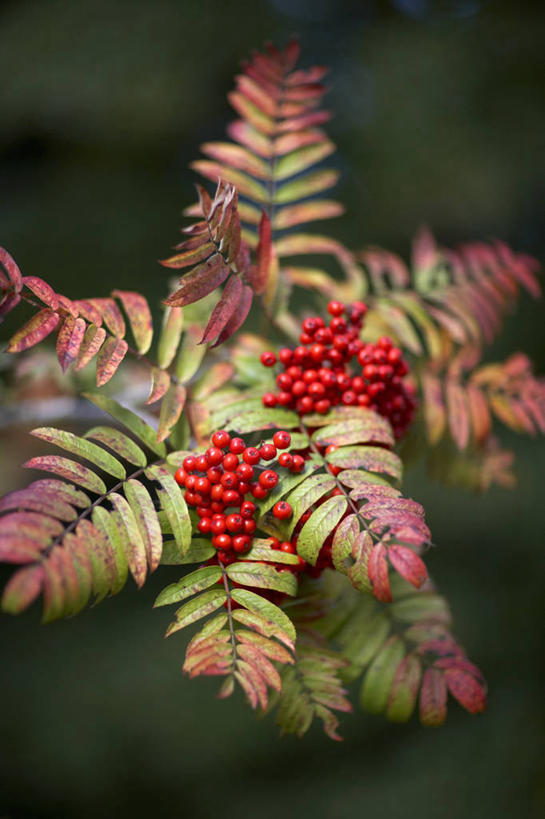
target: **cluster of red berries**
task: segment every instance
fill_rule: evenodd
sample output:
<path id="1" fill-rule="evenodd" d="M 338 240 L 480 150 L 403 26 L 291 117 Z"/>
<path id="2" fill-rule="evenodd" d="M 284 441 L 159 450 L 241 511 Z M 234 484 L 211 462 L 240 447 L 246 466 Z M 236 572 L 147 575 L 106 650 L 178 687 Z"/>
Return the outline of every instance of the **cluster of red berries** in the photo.
<path id="1" fill-rule="evenodd" d="M 278 456 L 278 450 L 288 450 L 292 439 L 288 432 L 279 430 L 273 434 L 273 443 L 262 443 L 259 447 L 247 446 L 242 438 L 232 437 L 226 430 L 219 430 L 212 435 L 212 445 L 201 455 L 190 455 L 185 458 L 182 466 L 175 474 L 175 479 L 179 485 L 185 487 L 184 497 L 188 505 L 195 508 L 199 518 L 198 529 L 202 534 L 211 535 L 220 562 L 227 565 L 249 550 L 257 524 L 255 520 L 256 505 L 248 496 L 256 500 L 265 499 L 278 483 L 280 477 L 273 468 L 264 468 L 261 462 L 276 460 L 278 466 L 293 472 L 302 472 L 305 462 L 301 455 L 283 452 Z M 292 507 L 285 501 L 278 501 L 274 506 L 272 512 L 277 519 L 288 519 L 292 514 Z"/>
<path id="2" fill-rule="evenodd" d="M 410 423 L 415 405 L 414 390 L 402 380 L 408 374 L 408 367 L 399 348 L 395 347 L 389 338 L 381 337 L 376 344 L 366 344 L 358 337 L 367 308 L 362 302 L 356 302 L 348 307 L 337 301 L 330 301 L 327 310 L 332 317 L 328 326 L 320 316 L 304 319 L 298 346 L 293 349 L 287 347 L 279 350 L 278 359 L 285 369 L 276 376 L 277 393 L 267 392 L 262 399 L 265 407 L 294 407 L 300 415 L 316 412 L 324 415 L 332 407 L 340 404 L 367 407 L 376 411 L 391 422 L 396 438 L 401 437 Z M 278 358 L 274 352 L 268 351 L 261 354 L 261 363 L 267 367 L 275 366 Z M 361 368 L 360 372 L 351 375 L 349 364 L 355 357 Z"/>

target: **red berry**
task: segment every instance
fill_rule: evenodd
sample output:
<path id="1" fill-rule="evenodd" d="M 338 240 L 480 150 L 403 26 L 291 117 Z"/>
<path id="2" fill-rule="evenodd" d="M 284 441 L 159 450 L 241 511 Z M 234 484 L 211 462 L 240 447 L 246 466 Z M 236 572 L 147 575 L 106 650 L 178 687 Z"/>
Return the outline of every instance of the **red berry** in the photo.
<path id="1" fill-rule="evenodd" d="M 260 448 L 260 453 L 263 460 L 271 460 L 275 458 L 277 454 L 277 448 L 272 444 L 263 444 Z"/>
<path id="2" fill-rule="evenodd" d="M 302 332 L 299 337 L 299 341 L 301 345 L 306 345 L 310 344 L 313 340 L 313 336 L 307 333 L 303 332 Z"/>
<path id="3" fill-rule="evenodd" d="M 362 373 L 364 377 L 368 380 L 373 380 L 377 375 L 377 367 L 373 364 L 368 364 L 363 367 Z"/>
<path id="4" fill-rule="evenodd" d="M 223 534 L 226 530 L 226 520 L 224 515 L 216 517 L 215 515 L 212 519 L 210 525 L 210 529 L 213 534 Z"/>
<path id="5" fill-rule="evenodd" d="M 248 447 L 243 450 L 242 457 L 245 463 L 252 465 L 256 464 L 260 461 L 261 457 L 259 450 L 254 447 Z"/>
<path id="6" fill-rule="evenodd" d="M 300 472 L 304 469 L 305 463 L 304 458 L 297 454 L 293 456 L 293 464 L 290 470 L 292 472 Z"/>
<path id="7" fill-rule="evenodd" d="M 197 526 L 200 533 L 206 534 L 210 533 L 211 529 L 211 520 L 207 517 L 202 517 Z"/>
<path id="8" fill-rule="evenodd" d="M 228 531 L 232 533 L 237 533 L 241 532 L 244 526 L 244 520 L 240 514 L 234 514 L 227 515 L 226 522 L 226 526 Z"/>
<path id="9" fill-rule="evenodd" d="M 208 462 L 204 454 L 200 455 L 196 458 L 196 469 L 202 472 L 206 472 L 209 467 Z"/>
<path id="10" fill-rule="evenodd" d="M 291 442 L 291 436 L 287 431 L 279 430 L 274 433 L 273 438 L 274 445 L 279 449 L 286 449 L 290 446 Z"/>
<path id="11" fill-rule="evenodd" d="M 334 444 L 331 444 L 326 447 L 325 452 L 326 455 L 337 450 L 338 448 L 338 446 Z"/>
<path id="12" fill-rule="evenodd" d="M 220 484 L 215 484 L 211 489 L 210 496 L 212 501 L 217 501 L 215 502 L 221 501 L 224 493 L 224 487 Z"/>
<path id="13" fill-rule="evenodd" d="M 233 550 L 237 553 L 243 553 L 247 552 L 250 548 L 251 544 L 251 538 L 247 535 L 236 535 L 233 539 Z"/>
<path id="14" fill-rule="evenodd" d="M 221 549 L 226 551 L 232 549 L 233 543 L 231 536 L 227 534 L 216 534 L 212 540 L 213 544 L 216 548 Z"/>
<path id="15" fill-rule="evenodd" d="M 251 487 L 251 492 L 253 497 L 257 500 L 261 500 L 268 496 L 268 490 L 263 487 L 258 483 L 254 483 Z"/>
<path id="16" fill-rule="evenodd" d="M 356 393 L 352 390 L 348 390 L 343 393 L 342 397 L 342 401 L 345 405 L 349 406 L 354 404 L 357 402 L 357 398 Z"/>
<path id="17" fill-rule="evenodd" d="M 237 489 L 240 495 L 244 495 L 250 492 L 250 483 L 247 481 L 243 481 L 241 480 Z"/>
<path id="18" fill-rule="evenodd" d="M 239 506 L 241 501 L 241 496 L 239 492 L 232 489 L 227 489 L 224 493 L 222 500 L 225 507 L 232 506 Z"/>
<path id="19" fill-rule="evenodd" d="M 206 476 L 212 484 L 217 484 L 220 480 L 223 473 L 221 469 L 215 466 L 207 470 Z"/>
<path id="20" fill-rule="evenodd" d="M 236 472 L 228 471 L 223 473 L 220 482 L 221 486 L 225 489 L 228 490 L 237 489 L 239 482 L 239 478 Z"/>
<path id="21" fill-rule="evenodd" d="M 193 472 L 196 466 L 196 461 L 195 457 L 190 455 L 183 459 L 183 467 L 186 472 Z"/>
<path id="22" fill-rule="evenodd" d="M 225 448 L 229 444 L 230 440 L 230 436 L 228 432 L 224 430 L 220 430 L 215 432 L 212 436 L 212 443 L 217 447 L 221 448 Z"/>
<path id="23" fill-rule="evenodd" d="M 196 477 L 195 475 L 187 475 L 185 479 L 185 486 L 187 490 L 193 491 L 195 487 Z"/>
<path id="24" fill-rule="evenodd" d="M 279 374 L 276 378 L 276 383 L 278 387 L 279 387 L 281 391 L 289 391 L 292 386 L 292 379 L 287 372 L 284 372 Z"/>
<path id="25" fill-rule="evenodd" d="M 223 502 L 217 501 L 212 501 L 210 508 L 213 513 L 222 513 L 224 509 L 224 505 Z"/>
<path id="26" fill-rule="evenodd" d="M 322 399 L 317 401 L 315 406 L 315 410 L 320 414 L 326 414 L 329 410 L 331 406 L 331 402 L 327 399 Z"/>
<path id="27" fill-rule="evenodd" d="M 266 351 L 261 354 L 260 359 L 262 364 L 267 367 L 271 367 L 275 365 L 277 360 L 274 353 L 270 351 Z"/>
<path id="28" fill-rule="evenodd" d="M 293 512 L 291 505 L 285 501 L 278 501 L 273 508 L 273 516 L 280 520 L 286 520 L 292 516 Z"/>
<path id="29" fill-rule="evenodd" d="M 236 454 L 230 452 L 226 454 L 223 458 L 222 463 L 224 470 L 231 472 L 235 470 L 239 463 L 239 460 Z"/>
<path id="30" fill-rule="evenodd" d="M 238 455 L 242 453 L 246 447 L 245 441 L 241 438 L 233 438 L 230 442 L 229 447 L 229 451 L 233 454 Z"/>
<path id="31" fill-rule="evenodd" d="M 211 490 L 211 486 L 210 482 L 207 477 L 198 477 L 195 483 L 195 490 L 200 493 L 204 495 L 208 495 Z"/>
<path id="32" fill-rule="evenodd" d="M 265 393 L 262 397 L 262 402 L 265 407 L 272 408 L 276 407 L 277 401 L 276 397 L 273 393 Z"/>
<path id="33" fill-rule="evenodd" d="M 251 535 L 256 531 L 257 525 L 255 520 L 251 519 L 244 519 L 244 533 L 247 535 Z"/>
<path id="34" fill-rule="evenodd" d="M 183 468 L 179 468 L 175 473 L 174 477 L 179 486 L 183 486 L 185 485 L 186 475 L 186 473 Z"/>
<path id="35" fill-rule="evenodd" d="M 315 334 L 314 339 L 317 343 L 326 344 L 330 344 L 333 340 L 333 335 L 329 327 L 321 327 Z"/>
<path id="36" fill-rule="evenodd" d="M 314 381 L 308 385 L 308 393 L 313 399 L 318 400 L 324 397 L 326 391 L 324 385 L 319 381 Z"/>
<path id="37" fill-rule="evenodd" d="M 281 467 L 289 469 L 293 464 L 293 457 L 290 453 L 284 452 L 278 457 L 278 462 Z"/>
<path id="38" fill-rule="evenodd" d="M 331 320 L 330 325 L 331 332 L 335 335 L 340 334 L 344 334 L 347 330 L 347 324 L 344 318 L 337 316 Z"/>
<path id="39" fill-rule="evenodd" d="M 308 352 L 305 346 L 299 346 L 294 349 L 293 354 L 295 361 L 301 364 L 305 362 L 308 358 Z"/>
<path id="40" fill-rule="evenodd" d="M 270 470 L 265 470 L 259 477 L 259 484 L 266 489 L 270 490 L 274 488 L 278 483 L 278 475 L 274 471 Z"/>
<path id="41" fill-rule="evenodd" d="M 283 542 L 280 547 L 280 550 L 285 553 L 288 553 L 295 554 L 296 550 L 296 547 L 290 542 Z"/>
<path id="42" fill-rule="evenodd" d="M 206 451 L 205 456 L 207 461 L 210 466 L 217 466 L 222 462 L 223 458 L 223 452 L 221 448 L 215 447 L 211 447 Z"/>
<path id="43" fill-rule="evenodd" d="M 343 304 L 337 301 L 329 301 L 327 308 L 328 312 L 333 316 L 341 316 L 345 309 Z"/>
<path id="44" fill-rule="evenodd" d="M 254 469 L 249 463 L 243 462 L 238 465 L 235 470 L 240 479 L 246 481 L 251 481 L 254 476 Z"/>
<path id="45" fill-rule="evenodd" d="M 292 395 L 297 398 L 301 397 L 306 394 L 307 390 L 307 386 L 304 380 L 298 380 L 293 383 L 291 390 Z"/>
<path id="46" fill-rule="evenodd" d="M 292 403 L 292 397 L 291 393 L 283 391 L 278 394 L 277 399 L 278 404 L 282 406 L 290 406 Z"/>
<path id="47" fill-rule="evenodd" d="M 323 344 L 315 343 L 310 348 L 310 355 L 313 361 L 318 362 L 322 362 L 324 358 L 324 354 L 326 353 L 326 348 Z"/>
<path id="48" fill-rule="evenodd" d="M 248 519 L 252 517 L 255 512 L 257 508 L 253 502 L 249 501 L 244 501 L 241 505 L 240 510 L 240 514 L 243 518 Z"/>
<path id="49" fill-rule="evenodd" d="M 291 349 L 287 348 L 283 348 L 279 350 L 278 357 L 281 363 L 286 366 L 290 364 L 293 357 L 293 353 Z"/>

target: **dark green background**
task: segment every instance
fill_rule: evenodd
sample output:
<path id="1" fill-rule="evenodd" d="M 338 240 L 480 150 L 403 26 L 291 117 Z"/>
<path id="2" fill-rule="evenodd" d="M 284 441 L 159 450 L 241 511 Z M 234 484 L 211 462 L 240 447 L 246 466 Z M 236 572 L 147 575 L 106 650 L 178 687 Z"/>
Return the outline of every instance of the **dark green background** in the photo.
<path id="1" fill-rule="evenodd" d="M 203 139 L 220 138 L 230 114 L 225 98 L 240 58 L 269 38 L 281 43 L 294 31 L 300 34 L 306 66 L 320 61 L 332 65 L 330 104 L 337 114 L 329 130 L 338 145 L 343 178 L 337 194 L 350 208 L 328 231 L 356 247 L 372 241 L 406 254 L 413 231 L 426 220 L 445 243 L 497 234 L 519 248 L 545 259 L 544 219 L 545 71 L 545 13 L 535 4 L 470 0 L 372 2 L 341 0 L 157 0 L 150 2 L 99 0 L 12 2 L 0 9 L 0 242 L 10 250 L 26 273 L 42 275 L 67 296 L 105 293 L 113 286 L 142 290 L 155 305 L 165 291 L 165 273 L 156 263 L 176 240 L 180 209 L 192 200 L 194 176 L 186 169 Z M 169 576 L 163 569 L 139 594 L 132 589 L 71 621 L 40 629 L 38 612 L 1 622 L 0 817 L 217 817 L 221 816 L 382 817 L 539 817 L 545 812 L 544 715 L 543 494 L 544 444 L 505 435 L 503 441 L 517 449 L 519 488 L 478 497 L 432 485 L 420 471 L 409 474 L 406 490 L 425 503 L 438 548 L 429 555 L 429 567 L 452 603 L 459 636 L 490 682 L 490 705 L 486 715 L 471 719 L 453 704 L 445 728 L 425 731 L 414 722 L 400 728 L 359 713 L 344 719 L 345 744 L 331 743 L 316 730 L 301 741 L 277 739 L 272 719 L 258 722 L 238 698 L 226 703 L 214 699 L 215 682 L 189 682 L 181 676 L 184 636 L 161 640 L 169 612 L 150 610 L 155 594 Z M 525 297 L 493 354 L 524 348 L 544 371 L 543 306 Z M 24 459 L 19 435 L 2 434 L 2 490 L 24 479 L 15 462 Z"/>

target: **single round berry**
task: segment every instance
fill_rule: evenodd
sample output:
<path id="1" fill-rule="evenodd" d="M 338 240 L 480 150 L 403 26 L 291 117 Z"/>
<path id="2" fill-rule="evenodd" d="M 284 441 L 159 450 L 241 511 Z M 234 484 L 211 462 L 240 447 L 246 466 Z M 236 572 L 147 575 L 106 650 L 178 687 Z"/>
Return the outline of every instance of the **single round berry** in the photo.
<path id="1" fill-rule="evenodd" d="M 233 541 L 231 536 L 227 534 L 218 534 L 213 537 L 212 541 L 214 546 L 219 549 L 226 551 L 232 549 L 233 545 Z"/>
<path id="2" fill-rule="evenodd" d="M 288 391 L 291 389 L 293 381 L 289 374 L 285 372 L 279 374 L 276 378 L 276 383 L 278 387 L 279 387 L 281 391 Z"/>
<path id="3" fill-rule="evenodd" d="M 219 483 L 223 473 L 219 467 L 215 466 L 207 470 L 206 475 L 211 484 L 215 484 Z"/>
<path id="4" fill-rule="evenodd" d="M 240 514 L 233 513 L 227 516 L 226 520 L 226 524 L 227 530 L 231 533 L 239 533 L 243 530 L 244 524 L 244 520 Z"/>
<path id="5" fill-rule="evenodd" d="M 238 464 L 235 471 L 241 480 L 246 481 L 251 481 L 254 477 L 254 468 L 249 464 L 245 462 Z"/>
<path id="6" fill-rule="evenodd" d="M 239 455 L 243 453 L 246 447 L 246 445 L 243 439 L 239 437 L 232 439 L 229 444 L 229 450 L 231 454 Z"/>
<path id="7" fill-rule="evenodd" d="M 249 535 L 244 534 L 242 535 L 236 535 L 232 540 L 233 546 L 233 550 L 237 553 L 245 553 L 250 549 L 251 545 L 251 539 Z"/>
<path id="8" fill-rule="evenodd" d="M 272 470 L 264 470 L 259 477 L 259 484 L 263 487 L 268 490 L 275 488 L 278 483 L 278 475 Z"/>
<path id="9" fill-rule="evenodd" d="M 220 482 L 221 486 L 226 490 L 231 490 L 237 488 L 239 483 L 239 476 L 234 472 L 228 471 L 223 473 Z"/>
<path id="10" fill-rule="evenodd" d="M 279 430 L 274 433 L 273 438 L 274 445 L 279 449 L 283 450 L 288 448 L 291 443 L 291 436 L 287 431 Z"/>
<path id="11" fill-rule="evenodd" d="M 256 464 L 260 461 L 261 457 L 259 450 L 254 447 L 248 447 L 243 450 L 242 457 L 245 463 L 252 465 Z"/>
<path id="12" fill-rule="evenodd" d="M 293 511 L 291 506 L 288 502 L 284 501 L 278 501 L 273 508 L 273 516 L 280 520 L 284 520 L 289 519 L 293 515 Z"/>
<path id="13" fill-rule="evenodd" d="M 211 532 L 211 520 L 207 517 L 202 517 L 197 526 L 198 530 L 203 534 L 207 534 Z"/>
<path id="14" fill-rule="evenodd" d="M 224 493 L 224 489 L 222 485 L 218 483 L 212 486 L 210 493 L 211 500 L 217 502 L 221 501 Z"/>
<path id="15" fill-rule="evenodd" d="M 253 502 L 249 501 L 244 501 L 240 507 L 240 514 L 243 518 L 248 519 L 252 518 L 252 517 L 255 512 L 257 508 Z"/>
<path id="16" fill-rule="evenodd" d="M 206 472 L 209 467 L 209 464 L 204 454 L 200 455 L 196 458 L 196 469 L 201 472 Z"/>
<path id="17" fill-rule="evenodd" d="M 265 407 L 270 408 L 274 408 L 277 403 L 277 399 L 274 393 L 265 393 L 262 397 L 262 402 Z"/>
<path id="18" fill-rule="evenodd" d="M 304 458 L 300 455 L 297 454 L 293 456 L 293 464 L 290 471 L 295 473 L 303 471 L 305 464 Z"/>
<path id="19" fill-rule="evenodd" d="M 214 534 L 221 534 L 226 532 L 226 520 L 224 515 L 216 517 L 215 515 L 211 520 L 210 526 L 210 530 Z"/>
<path id="20" fill-rule="evenodd" d="M 223 469 L 230 472 L 235 470 L 239 463 L 239 460 L 236 454 L 230 452 L 225 455 L 222 460 Z"/>
<path id="21" fill-rule="evenodd" d="M 185 485 L 186 476 L 186 472 L 183 468 L 179 468 L 175 473 L 174 477 L 176 482 L 181 486 Z"/>
<path id="22" fill-rule="evenodd" d="M 284 452 L 279 456 L 278 461 L 279 465 L 284 468 L 290 469 L 293 464 L 293 457 L 290 453 Z"/>
<path id="23" fill-rule="evenodd" d="M 228 432 L 224 430 L 220 430 L 215 432 L 212 436 L 212 442 L 215 446 L 223 449 L 229 444 L 230 440 L 230 436 Z"/>
<path id="24" fill-rule="evenodd" d="M 183 467 L 186 472 L 193 472 L 196 467 L 196 461 L 195 457 L 190 455 L 183 459 Z"/>
<path id="25" fill-rule="evenodd" d="M 199 493 L 204 495 L 208 495 L 211 490 L 211 484 L 207 477 L 198 477 L 195 483 L 195 490 Z"/>
<path id="26" fill-rule="evenodd" d="M 316 402 L 315 409 L 319 414 L 326 414 L 329 410 L 331 406 L 331 402 L 327 399 L 321 399 Z"/>
<path id="27" fill-rule="evenodd" d="M 341 316 L 345 309 L 343 304 L 337 301 L 330 301 L 327 306 L 327 309 L 330 315 L 335 316 Z"/>
<path id="28" fill-rule="evenodd" d="M 266 351 L 261 354 L 260 359 L 262 364 L 267 367 L 271 367 L 275 365 L 277 360 L 276 355 L 271 351 Z"/>
<path id="29" fill-rule="evenodd" d="M 252 535 L 256 531 L 257 525 L 255 520 L 251 519 L 244 519 L 244 533 L 247 535 Z"/>
<path id="30" fill-rule="evenodd" d="M 277 402 L 282 406 L 286 407 L 292 405 L 292 396 L 290 392 L 282 391 L 277 396 Z"/>
<path id="31" fill-rule="evenodd" d="M 195 475 L 187 475 L 185 479 L 185 486 L 187 490 L 193 491 L 195 487 L 195 483 L 197 478 Z"/>
<path id="32" fill-rule="evenodd" d="M 257 500 L 262 500 L 267 497 L 269 491 L 258 483 L 251 484 L 251 493 L 253 497 Z"/>
<path id="33" fill-rule="evenodd" d="M 276 457 L 277 453 L 276 447 L 272 444 L 265 443 L 261 446 L 259 451 L 263 460 L 272 460 Z"/>
<path id="34" fill-rule="evenodd" d="M 217 466 L 222 463 L 223 457 L 223 452 L 221 448 L 215 447 L 211 447 L 206 451 L 205 456 L 209 466 Z"/>
<path id="35" fill-rule="evenodd" d="M 233 489 L 229 489 L 224 492 L 223 496 L 222 501 L 225 507 L 232 506 L 236 507 L 240 505 L 241 500 L 241 496 L 239 492 Z"/>
<path id="36" fill-rule="evenodd" d="M 279 350 L 278 356 L 279 360 L 284 366 L 288 366 L 291 362 L 293 357 L 293 353 L 291 349 L 287 348 L 283 348 Z"/>
<path id="37" fill-rule="evenodd" d="M 279 550 L 285 553 L 294 554 L 296 553 L 296 549 L 295 545 L 290 542 L 287 541 L 282 543 Z"/>

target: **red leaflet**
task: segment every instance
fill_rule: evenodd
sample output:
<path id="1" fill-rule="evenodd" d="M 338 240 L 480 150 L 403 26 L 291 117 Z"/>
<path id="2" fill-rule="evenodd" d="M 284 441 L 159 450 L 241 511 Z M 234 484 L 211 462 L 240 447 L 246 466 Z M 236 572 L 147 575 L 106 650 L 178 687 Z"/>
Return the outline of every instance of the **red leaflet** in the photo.
<path id="1" fill-rule="evenodd" d="M 180 280 L 179 288 L 165 300 L 165 304 L 179 307 L 191 304 L 205 297 L 223 283 L 229 274 L 230 269 L 219 254 L 215 254 L 208 261 L 198 265 L 195 269 Z"/>
<path id="2" fill-rule="evenodd" d="M 164 397 L 161 407 L 158 429 L 157 441 L 162 442 L 167 438 L 172 429 L 179 419 L 185 403 L 186 397 L 186 390 L 184 386 L 180 384 L 171 384 Z"/>
<path id="3" fill-rule="evenodd" d="M 19 268 L 10 254 L 5 249 L 0 247 L 0 261 L 7 273 L 12 286 L 17 293 L 21 291 L 23 286 L 23 278 Z"/>
<path id="4" fill-rule="evenodd" d="M 248 286 L 244 284 L 242 291 L 238 307 L 226 324 L 212 347 L 216 347 L 228 340 L 242 325 L 246 319 L 252 305 L 253 295 L 252 289 Z"/>
<path id="5" fill-rule="evenodd" d="M 374 546 L 370 553 L 368 563 L 368 572 L 369 578 L 372 584 L 374 596 L 382 602 L 391 602 L 392 598 L 388 575 L 388 567 L 386 557 L 386 549 L 383 544 L 379 543 Z"/>
<path id="6" fill-rule="evenodd" d="M 56 351 L 60 365 L 64 373 L 72 363 L 76 360 L 85 334 L 86 326 L 84 319 L 80 318 L 75 318 L 71 315 L 67 315 L 60 329 L 57 339 Z"/>
<path id="7" fill-rule="evenodd" d="M 88 300 L 77 300 L 72 302 L 81 316 L 91 323 L 99 327 L 102 325 L 102 316 L 98 309 Z"/>
<path id="8" fill-rule="evenodd" d="M 13 309 L 14 309 L 21 300 L 21 296 L 20 293 L 8 293 L 0 302 L 0 319 L 5 315 L 6 315 Z"/>
<path id="9" fill-rule="evenodd" d="M 156 367 L 154 367 L 152 373 L 152 385 L 149 396 L 146 401 L 146 404 L 151 404 L 163 397 L 170 385 L 170 376 L 167 371 Z"/>
<path id="10" fill-rule="evenodd" d="M 446 385 L 446 395 L 449 425 L 452 437 L 460 451 L 465 449 L 469 441 L 470 426 L 469 425 L 469 411 L 464 389 L 458 382 L 448 378 Z"/>
<path id="11" fill-rule="evenodd" d="M 0 560 L 4 562 L 21 564 L 34 562 L 40 558 L 40 553 L 38 544 L 30 538 L 11 536 L 5 536 L 0 533 Z"/>
<path id="12" fill-rule="evenodd" d="M 485 710 L 486 706 L 486 691 L 484 685 L 478 682 L 472 674 L 462 670 L 454 669 L 449 669 L 444 672 L 445 680 L 450 692 L 463 707 L 472 714 L 479 713 Z"/>
<path id="13" fill-rule="evenodd" d="M 57 310 L 59 304 L 58 297 L 50 286 L 43 280 L 37 277 L 31 276 L 24 276 L 23 281 L 24 285 L 48 307 L 49 307 L 53 310 Z"/>
<path id="14" fill-rule="evenodd" d="M 94 357 L 100 349 L 106 337 L 106 330 L 102 327 L 98 327 L 91 323 L 87 328 L 79 350 L 75 367 L 76 372 L 83 369 Z"/>
<path id="15" fill-rule="evenodd" d="M 427 578 L 427 570 L 425 565 L 421 558 L 413 551 L 410 548 L 398 545 L 388 547 L 388 557 L 395 570 L 406 580 L 418 589 L 424 583 Z"/>
<path id="16" fill-rule="evenodd" d="M 200 343 L 208 343 L 216 339 L 236 311 L 239 305 L 243 287 L 241 277 L 237 275 L 233 275 L 228 280 L 220 300 L 216 305 L 207 324 L 202 338 Z"/>
<path id="17" fill-rule="evenodd" d="M 27 608 L 35 599 L 41 591 L 43 579 L 43 571 L 42 566 L 38 565 L 25 568 L 18 571 L 11 577 L 4 590 L 2 597 L 2 608 L 9 613 L 14 614 L 18 614 Z"/>
<path id="18" fill-rule="evenodd" d="M 23 327 L 14 334 L 9 343 L 7 348 L 7 352 L 14 353 L 23 351 L 32 347 L 40 342 L 50 334 L 56 327 L 59 322 L 59 315 L 55 312 L 49 309 L 44 309 L 35 314 Z"/>

